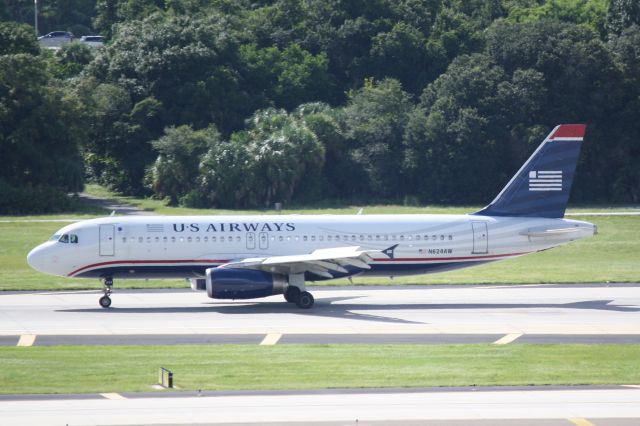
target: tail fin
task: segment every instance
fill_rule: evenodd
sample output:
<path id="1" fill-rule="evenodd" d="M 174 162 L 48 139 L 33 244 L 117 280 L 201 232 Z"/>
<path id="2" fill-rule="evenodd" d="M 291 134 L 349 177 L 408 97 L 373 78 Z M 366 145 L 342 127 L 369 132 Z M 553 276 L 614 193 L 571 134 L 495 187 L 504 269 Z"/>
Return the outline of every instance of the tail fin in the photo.
<path id="1" fill-rule="evenodd" d="M 581 145 L 587 125 L 581 124 L 564 124 L 556 127 L 552 131 L 511 180 L 489 205 L 480 211 L 473 214 L 492 216 L 512 216 L 558 218 L 563 218 L 569 197 Z"/>

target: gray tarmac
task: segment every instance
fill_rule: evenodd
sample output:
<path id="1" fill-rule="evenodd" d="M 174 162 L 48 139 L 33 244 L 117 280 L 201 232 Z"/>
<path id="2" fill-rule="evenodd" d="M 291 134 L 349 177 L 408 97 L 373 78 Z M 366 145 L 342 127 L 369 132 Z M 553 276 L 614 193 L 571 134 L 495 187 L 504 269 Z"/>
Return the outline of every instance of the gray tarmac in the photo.
<path id="1" fill-rule="evenodd" d="M 313 309 L 305 311 L 283 302 L 282 296 L 246 301 L 216 301 L 197 291 L 115 291 L 111 310 L 97 307 L 98 292 L 16 292 L 0 294 L 0 346 L 168 344 L 244 344 L 355 343 L 388 344 L 486 343 L 504 344 L 557 343 L 617 344 L 640 343 L 640 285 L 575 285 L 387 287 L 310 288 L 317 300 Z M 553 426 L 557 425 L 600 426 L 640 425 L 640 386 L 532 387 L 338 390 L 257 392 L 155 392 L 132 394 L 34 395 L 0 396 L 1 423 L 14 425 L 83 424 L 132 425 L 150 424 L 295 425 L 352 425 L 393 426 L 400 425 L 483 426 L 494 425 Z"/>
<path id="2" fill-rule="evenodd" d="M 96 424 L 115 425 L 206 424 L 239 425 L 358 425 L 387 426 L 424 424 L 448 426 L 469 425 L 476 426 L 499 425 L 553 426 L 557 425 L 600 426 L 618 426 L 637 425 L 640 418 L 640 389 L 629 387 L 579 387 L 573 388 L 551 387 L 547 388 L 533 387 L 529 389 L 398 389 L 371 391 L 357 390 L 345 391 L 337 390 L 289 392 L 244 392 L 177 396 L 173 394 L 153 397 L 146 395 L 110 394 L 94 395 L 80 399 L 63 398 L 39 399 L 0 399 L 3 424 L 20 425 L 75 425 Z"/>
<path id="3" fill-rule="evenodd" d="M 126 344 L 134 340 L 148 344 L 254 343 L 268 335 L 277 344 L 302 343 L 477 343 L 494 341 L 508 336 L 506 343 L 550 343 L 554 342 L 597 343 L 637 343 L 640 335 L 640 285 L 560 285 L 396 287 L 326 287 L 310 288 L 316 299 L 313 309 L 302 310 L 284 301 L 281 295 L 261 299 L 232 301 L 208 299 L 203 292 L 154 290 L 118 291 L 116 283 L 112 307 L 106 310 L 98 306 L 99 292 L 16 292 L 0 294 L 0 344 L 9 345 L 28 335 L 35 345 L 70 344 Z"/>
<path id="4" fill-rule="evenodd" d="M 203 334 L 187 335 L 177 334 L 155 335 L 46 335 L 38 336 L 30 346 L 83 345 L 196 345 L 235 344 L 252 345 L 261 344 L 268 335 L 254 334 L 231 335 L 225 334 Z M 309 334 L 288 334 L 280 337 L 276 344 L 425 344 L 487 344 L 494 343 L 502 338 L 502 334 Z M 511 344 L 640 344 L 640 335 L 634 334 L 614 335 L 604 334 L 574 335 L 566 334 L 555 335 L 543 334 L 527 334 L 515 339 Z M 0 336 L 0 346 L 17 346 L 20 341 L 20 336 Z"/>

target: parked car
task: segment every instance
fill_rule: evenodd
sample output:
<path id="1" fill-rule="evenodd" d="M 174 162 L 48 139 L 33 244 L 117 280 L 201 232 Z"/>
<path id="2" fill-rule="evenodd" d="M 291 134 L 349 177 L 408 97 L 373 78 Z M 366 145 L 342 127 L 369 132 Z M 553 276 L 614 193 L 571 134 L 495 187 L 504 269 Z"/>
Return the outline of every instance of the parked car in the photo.
<path id="1" fill-rule="evenodd" d="M 43 47 L 54 48 L 58 48 L 62 45 L 73 41 L 74 37 L 72 33 L 64 31 L 55 31 L 42 36 L 38 37 L 38 41 Z"/>
<path id="2" fill-rule="evenodd" d="M 80 42 L 82 42 L 86 44 L 90 47 L 98 47 L 103 45 L 105 40 L 104 36 L 97 35 L 94 35 L 90 36 L 83 36 L 80 38 Z"/>

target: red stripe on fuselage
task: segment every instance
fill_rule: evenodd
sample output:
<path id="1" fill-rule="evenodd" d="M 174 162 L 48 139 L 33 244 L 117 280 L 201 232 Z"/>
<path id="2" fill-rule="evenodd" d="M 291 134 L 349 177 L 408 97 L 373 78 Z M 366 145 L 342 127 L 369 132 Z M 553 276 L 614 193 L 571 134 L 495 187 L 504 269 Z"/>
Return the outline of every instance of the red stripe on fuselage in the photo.
<path id="1" fill-rule="evenodd" d="M 121 265 L 130 264 L 166 264 L 195 263 L 200 264 L 204 263 L 209 264 L 222 264 L 227 263 L 231 260 L 198 259 L 200 260 L 138 260 L 114 261 L 104 262 L 88 265 L 73 271 L 67 275 L 72 276 L 80 272 L 91 268 L 103 266 L 121 264 Z M 396 258 L 372 259 L 376 262 L 423 262 L 446 261 L 471 260 L 488 259 L 494 258 L 509 257 L 524 255 L 531 252 L 523 252 L 519 253 L 512 253 L 492 255 L 459 257 L 437 258 Z"/>

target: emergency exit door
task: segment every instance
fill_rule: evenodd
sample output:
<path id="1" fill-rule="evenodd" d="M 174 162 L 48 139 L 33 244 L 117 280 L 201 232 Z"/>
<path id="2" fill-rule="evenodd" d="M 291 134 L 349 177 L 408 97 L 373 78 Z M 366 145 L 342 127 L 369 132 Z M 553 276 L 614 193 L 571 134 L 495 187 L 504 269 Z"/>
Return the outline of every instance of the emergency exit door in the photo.
<path id="1" fill-rule="evenodd" d="M 99 252 L 100 256 L 114 256 L 115 252 L 115 225 L 99 225 Z"/>
<path id="2" fill-rule="evenodd" d="M 473 238 L 473 254 L 488 254 L 488 228 L 486 222 L 472 222 Z"/>

